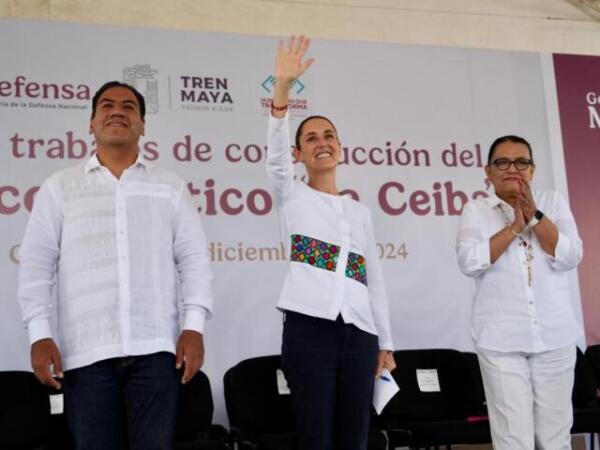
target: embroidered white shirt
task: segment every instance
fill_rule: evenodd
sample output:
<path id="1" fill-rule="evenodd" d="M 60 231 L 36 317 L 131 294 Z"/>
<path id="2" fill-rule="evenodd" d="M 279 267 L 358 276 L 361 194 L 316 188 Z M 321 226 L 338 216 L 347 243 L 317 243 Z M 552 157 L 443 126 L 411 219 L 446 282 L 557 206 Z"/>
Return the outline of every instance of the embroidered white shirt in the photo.
<path id="1" fill-rule="evenodd" d="M 520 239 L 515 239 L 495 263 L 491 264 L 489 239 L 514 219 L 514 209 L 495 195 L 468 202 L 463 209 L 456 247 L 459 265 L 463 273 L 475 278 L 476 290 L 472 311 L 472 334 L 478 348 L 499 351 L 520 351 L 533 353 L 556 349 L 575 342 L 582 332 L 573 311 L 565 272 L 577 267 L 582 257 L 582 245 L 572 213 L 563 199 L 557 192 L 534 192 L 535 205 L 558 227 L 559 235 L 554 257 L 545 253 L 533 231 L 527 230 L 522 234 L 526 241 L 531 241 L 534 258 L 529 264 L 526 259 L 526 251 Z M 528 264 L 531 270 L 531 287 L 529 283 Z"/>
<path id="2" fill-rule="evenodd" d="M 311 188 L 304 183 L 294 179 L 294 170 L 290 144 L 288 115 L 281 119 L 269 117 L 267 170 L 275 201 L 279 209 L 283 238 L 289 251 L 292 235 L 300 235 L 335 245 L 339 251 L 335 270 L 329 270 L 298 261 L 290 261 L 278 305 L 279 309 L 290 310 L 317 317 L 334 320 L 340 313 L 346 323 L 352 323 L 360 329 L 378 336 L 379 348 L 383 350 L 393 350 L 389 318 L 388 301 L 374 236 L 371 215 L 365 206 L 348 197 L 325 194 Z M 367 285 L 345 275 L 350 252 L 363 256 L 366 260 Z"/>
<path id="3" fill-rule="evenodd" d="M 183 180 L 171 173 L 156 167 L 139 157 L 135 164 L 126 169 L 119 180 L 93 156 L 85 163 L 56 172 L 43 183 L 37 195 L 20 249 L 19 300 L 31 343 L 44 338 L 54 337 L 60 349 L 65 370 L 85 366 L 106 358 L 166 351 L 174 353 L 181 322 L 183 328 L 202 332 L 206 315 L 211 315 L 212 296 L 210 260 L 200 219 Z"/>

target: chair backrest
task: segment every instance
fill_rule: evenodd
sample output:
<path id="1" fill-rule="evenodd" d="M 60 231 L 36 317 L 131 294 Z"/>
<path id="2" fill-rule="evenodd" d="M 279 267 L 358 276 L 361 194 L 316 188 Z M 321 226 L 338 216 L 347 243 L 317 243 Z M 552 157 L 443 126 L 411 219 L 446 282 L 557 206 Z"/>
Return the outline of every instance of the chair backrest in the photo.
<path id="1" fill-rule="evenodd" d="M 466 417 L 467 371 L 465 360 L 460 351 L 448 349 L 422 349 L 418 350 L 400 350 L 393 353 L 398 367 L 391 373 L 401 389 L 386 406 L 381 414 L 385 417 L 395 420 L 438 420 L 461 419 Z"/>
<path id="2" fill-rule="evenodd" d="M 572 399 L 574 408 L 589 408 L 598 406 L 596 390 L 597 390 L 597 384 L 592 369 L 581 350 L 577 346 L 577 356 L 575 368 L 575 375 Z"/>
<path id="3" fill-rule="evenodd" d="M 48 401 L 51 405 L 50 410 L 49 424 L 50 428 L 49 433 L 49 441 L 48 448 L 51 450 L 57 449 L 64 450 L 68 450 L 74 448 L 67 421 L 63 389 L 56 390 L 54 387 L 44 386 L 45 391 Z"/>
<path id="4" fill-rule="evenodd" d="M 6 371 L 0 373 L 0 426 L 0 449 L 34 448 L 47 442 L 49 433 L 50 407 L 46 389 L 39 382 L 32 373 L 20 371 Z"/>
<path id="5" fill-rule="evenodd" d="M 591 368 L 596 380 L 596 384 L 600 387 L 600 344 L 588 346 L 585 352 L 585 357 L 588 363 Z"/>
<path id="6" fill-rule="evenodd" d="M 213 400 L 210 383 L 208 378 L 204 372 L 200 371 L 187 383 L 179 386 L 175 439 L 178 440 L 194 438 L 198 432 L 204 431 L 209 429 L 212 423 L 214 408 Z"/>
<path id="7" fill-rule="evenodd" d="M 466 412 L 468 416 L 487 416 L 487 410 L 485 392 L 478 358 L 476 354 L 471 352 L 462 352 L 463 357 L 466 365 L 468 381 L 467 382 L 468 389 L 466 395 Z"/>
<path id="8" fill-rule="evenodd" d="M 224 391 L 227 413 L 231 426 L 239 429 L 246 433 L 285 432 L 294 431 L 295 423 L 291 397 L 288 393 L 281 393 L 278 384 L 278 373 L 281 369 L 281 355 L 271 355 L 253 358 L 242 361 L 227 371 L 224 377 Z"/>

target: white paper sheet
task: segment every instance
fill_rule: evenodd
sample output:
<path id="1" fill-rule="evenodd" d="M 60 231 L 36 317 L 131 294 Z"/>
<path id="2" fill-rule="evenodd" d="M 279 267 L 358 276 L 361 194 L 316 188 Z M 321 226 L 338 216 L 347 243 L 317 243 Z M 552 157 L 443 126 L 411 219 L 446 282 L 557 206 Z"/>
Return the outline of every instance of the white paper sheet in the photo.
<path id="1" fill-rule="evenodd" d="M 56 415 L 63 414 L 64 410 L 64 401 L 63 394 L 55 394 L 49 396 L 50 406 L 50 414 L 52 415 Z"/>
<path id="2" fill-rule="evenodd" d="M 439 380 L 438 373 L 436 369 L 417 369 L 416 373 L 419 389 L 423 392 L 440 392 L 441 390 Z"/>
<path id="3" fill-rule="evenodd" d="M 287 381 L 282 370 L 281 369 L 277 369 L 276 374 L 277 372 L 277 379 L 278 393 L 281 395 L 289 395 L 292 393 L 291 392 L 288 386 Z"/>
<path id="4" fill-rule="evenodd" d="M 373 405 L 378 415 L 400 389 L 390 372 L 386 369 L 384 369 L 379 377 L 376 378 L 375 382 L 373 398 Z"/>

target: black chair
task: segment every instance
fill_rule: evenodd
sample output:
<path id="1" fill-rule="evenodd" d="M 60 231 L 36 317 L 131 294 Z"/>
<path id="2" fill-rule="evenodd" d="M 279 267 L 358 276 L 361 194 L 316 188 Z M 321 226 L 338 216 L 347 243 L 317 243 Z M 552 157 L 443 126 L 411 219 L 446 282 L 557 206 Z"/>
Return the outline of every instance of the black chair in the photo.
<path id="1" fill-rule="evenodd" d="M 600 403 L 597 394 L 598 384 L 592 368 L 587 359 L 591 357 L 586 358 L 580 349 L 577 347 L 577 356 L 575 368 L 575 372 L 574 385 L 572 397 L 573 405 L 573 425 L 571 429 L 572 434 L 590 433 L 590 449 L 594 450 L 595 435 L 600 432 Z M 588 355 L 593 355 L 595 351 L 593 349 Z"/>
<path id="2" fill-rule="evenodd" d="M 64 397 L 62 389 L 58 390 L 50 387 L 44 386 L 49 403 L 55 402 L 58 403 L 62 403 L 63 408 L 50 409 L 49 423 L 50 425 L 48 440 L 46 448 L 49 450 L 69 450 L 74 448 L 68 427 L 64 405 Z"/>
<path id="3" fill-rule="evenodd" d="M 248 359 L 241 362 L 228 370 L 224 376 L 224 393 L 227 412 L 232 436 L 239 446 L 240 450 L 277 449 L 291 448 L 295 433 L 295 421 L 293 413 L 291 396 L 287 394 L 280 394 L 278 388 L 277 371 L 281 370 L 281 359 L 279 354 Z"/>
<path id="4" fill-rule="evenodd" d="M 287 393 L 281 392 L 278 386 L 278 372 L 281 368 L 281 355 L 271 355 L 244 360 L 228 370 L 224 377 L 224 388 L 226 408 L 230 423 L 231 433 L 240 450 L 291 450 L 296 448 L 295 420 L 291 396 Z M 374 450 L 386 449 L 386 439 L 379 430 L 372 430 L 369 436 L 368 448 Z"/>
<path id="5" fill-rule="evenodd" d="M 586 350 L 584 355 L 594 375 L 597 385 L 600 389 L 600 344 L 596 345 L 588 346 Z"/>
<path id="6" fill-rule="evenodd" d="M 18 371 L 0 372 L 0 434 L 0 448 L 8 450 L 19 450 L 44 449 L 48 440 L 50 424 L 50 406 L 45 387 L 38 382 L 33 373 Z"/>
<path id="7" fill-rule="evenodd" d="M 473 421 L 479 418 L 483 419 L 487 418 L 487 406 L 484 387 L 478 358 L 476 354 L 472 352 L 461 352 L 465 361 L 467 370 L 467 385 L 468 387 L 467 402 L 466 406 L 469 417 Z"/>
<path id="8" fill-rule="evenodd" d="M 401 389 L 382 411 L 382 416 L 388 436 L 389 449 L 407 445 L 413 448 L 459 444 L 475 444 L 491 442 L 489 423 L 485 414 L 483 388 L 476 358 L 473 354 L 464 356 L 460 351 L 447 349 L 397 350 L 394 355 L 398 366 L 392 374 Z M 425 377 L 429 377 L 429 383 L 426 383 Z"/>
<path id="9" fill-rule="evenodd" d="M 229 448 L 227 442 L 229 438 L 228 434 L 222 426 L 212 424 L 214 406 L 209 379 L 204 372 L 200 371 L 186 384 L 180 385 L 178 397 L 177 416 L 173 450 L 225 450 Z"/>

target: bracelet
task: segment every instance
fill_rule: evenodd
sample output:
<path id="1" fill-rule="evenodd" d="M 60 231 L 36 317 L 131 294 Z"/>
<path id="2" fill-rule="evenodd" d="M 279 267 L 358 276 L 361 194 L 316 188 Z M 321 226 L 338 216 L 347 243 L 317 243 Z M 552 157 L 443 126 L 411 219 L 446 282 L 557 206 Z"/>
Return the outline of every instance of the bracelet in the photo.
<path id="1" fill-rule="evenodd" d="M 283 106 L 275 106 L 272 101 L 271 104 L 271 109 L 278 112 L 287 111 L 288 109 L 288 104 L 287 104 Z"/>
<path id="2" fill-rule="evenodd" d="M 511 225 L 507 225 L 507 227 L 515 237 L 519 237 L 521 236 L 520 233 L 516 232 Z"/>
<path id="3" fill-rule="evenodd" d="M 539 220 L 534 214 L 531 219 L 527 225 L 528 228 L 532 228 L 536 226 L 539 222 Z"/>

